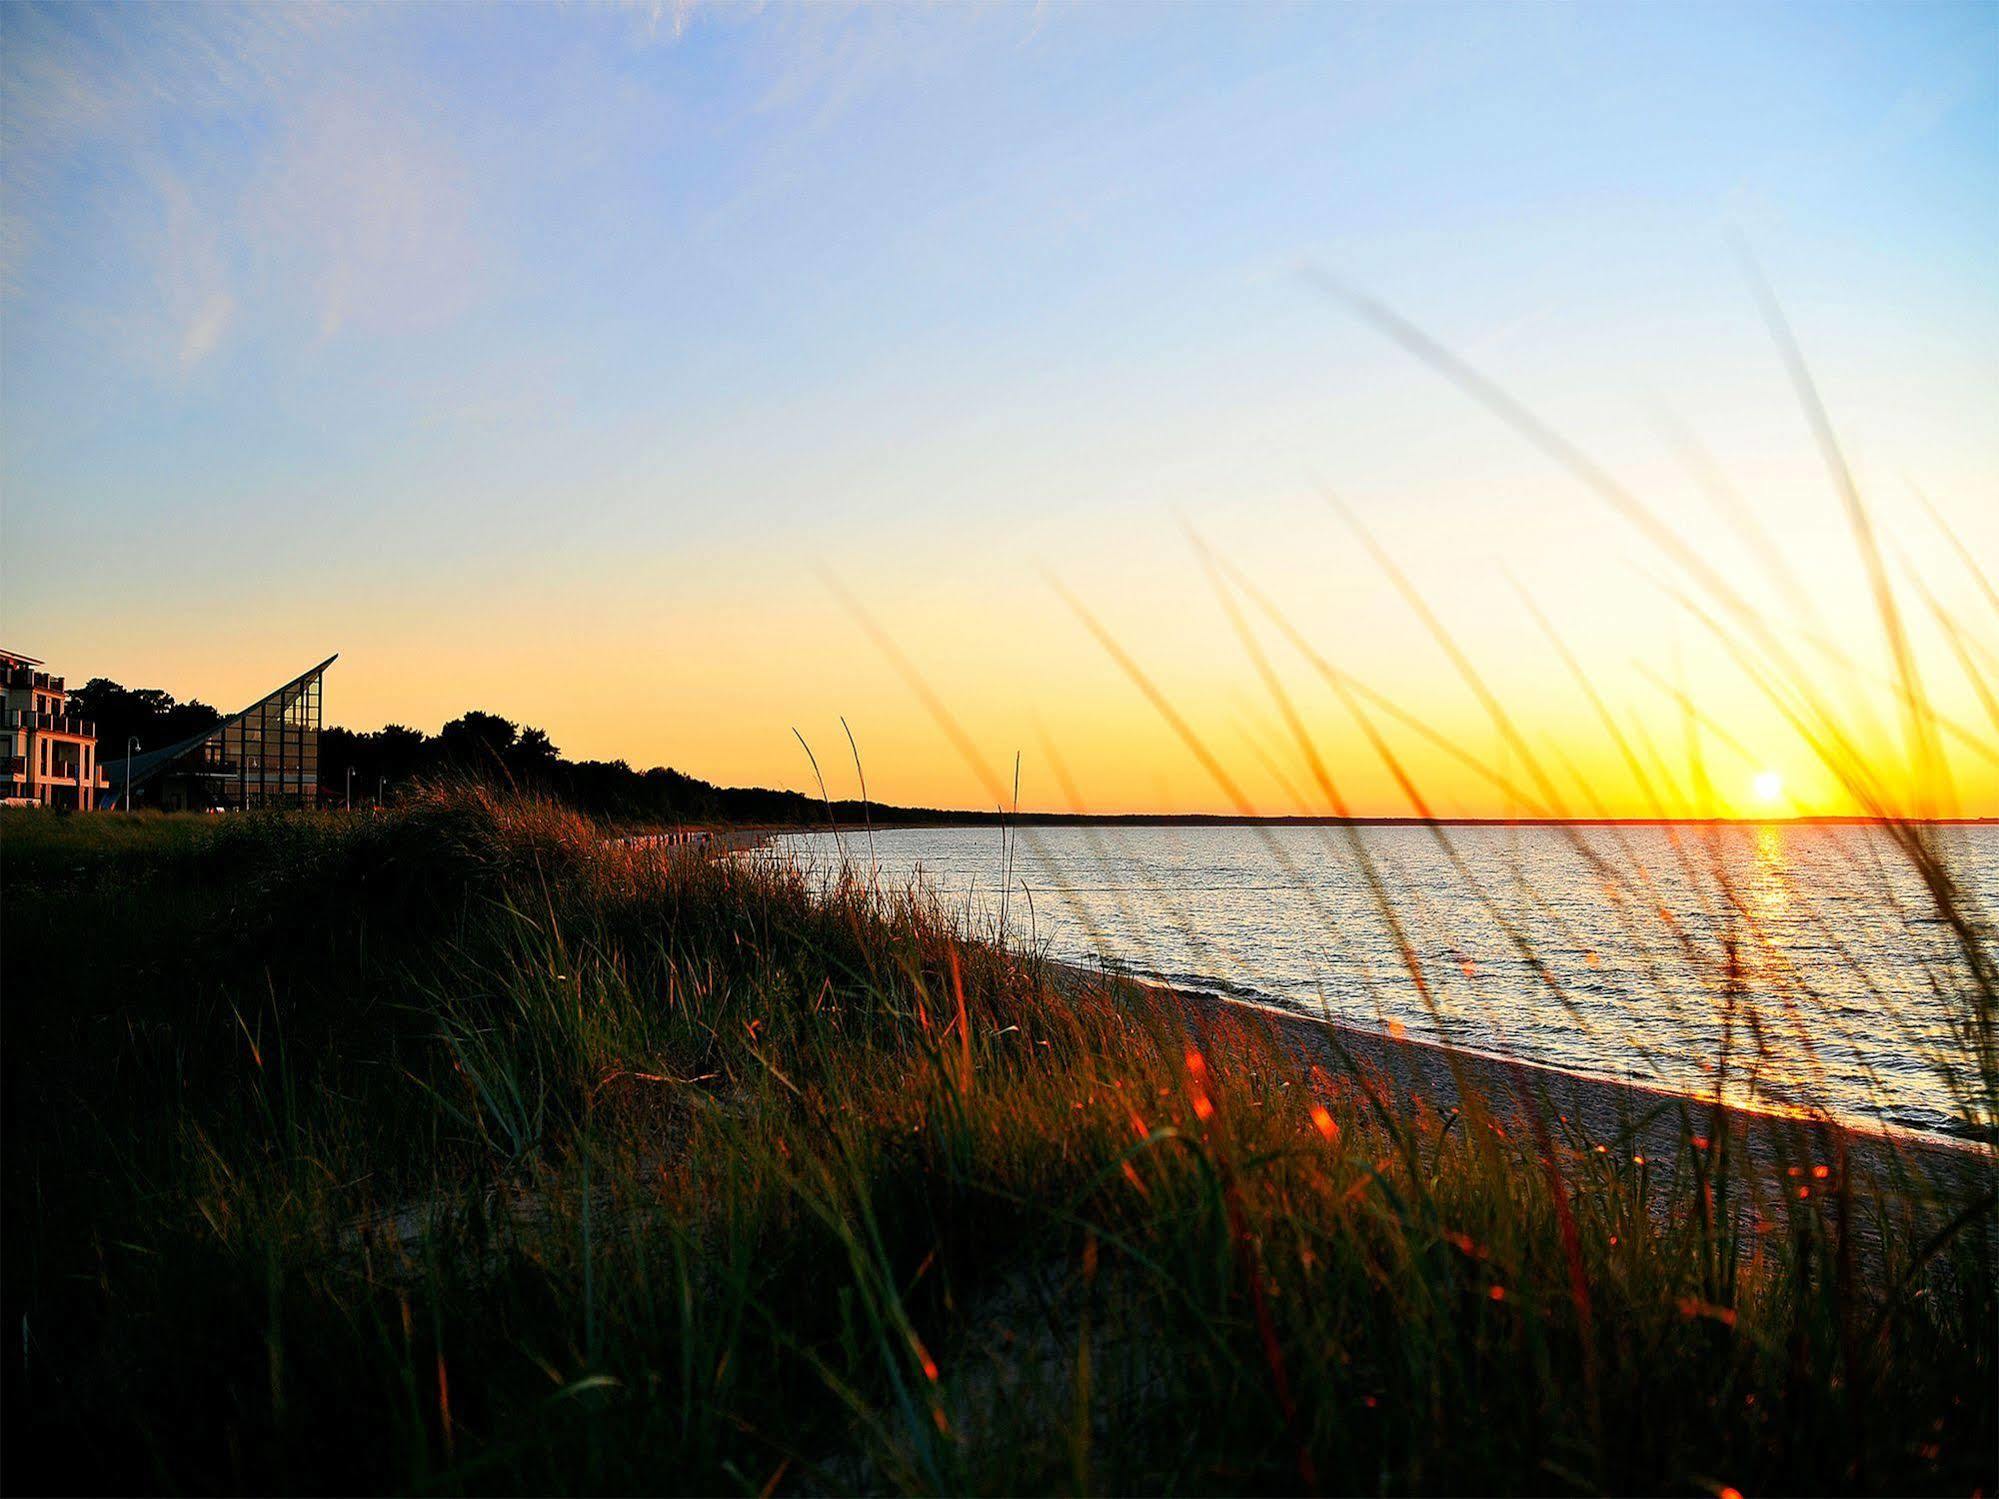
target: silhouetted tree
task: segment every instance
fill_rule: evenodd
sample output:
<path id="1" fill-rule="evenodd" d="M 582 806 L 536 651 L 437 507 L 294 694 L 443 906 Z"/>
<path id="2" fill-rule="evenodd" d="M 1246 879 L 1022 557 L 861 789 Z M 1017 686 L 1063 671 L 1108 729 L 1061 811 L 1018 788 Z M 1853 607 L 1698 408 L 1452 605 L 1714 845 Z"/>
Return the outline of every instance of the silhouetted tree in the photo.
<path id="1" fill-rule="evenodd" d="M 392 724 L 371 733 L 358 733 L 337 727 L 323 728 L 320 738 L 320 772 L 322 785 L 333 799 L 344 794 L 346 767 L 355 768 L 355 796 L 372 802 L 380 789 L 387 789 L 390 795 L 432 773 L 442 761 L 440 741 L 410 726 Z"/>
<path id="2" fill-rule="evenodd" d="M 402 724 L 389 724 L 371 736 L 383 763 L 382 770 L 393 779 L 408 779 L 427 769 L 434 758 L 429 737 L 420 730 Z"/>
<path id="3" fill-rule="evenodd" d="M 506 756 L 506 765 L 523 784 L 546 786 L 561 763 L 558 751 L 544 730 L 532 727 L 524 727 Z"/>
<path id="4" fill-rule="evenodd" d="M 182 703 L 161 689 L 132 689 L 100 676 L 71 691 L 69 713 L 96 722 L 100 757 L 107 761 L 124 758 L 131 736 L 138 736 L 141 752 L 179 742 L 215 725 L 222 717 L 214 707 L 195 699 Z"/>
<path id="5" fill-rule="evenodd" d="M 504 765 L 506 755 L 517 741 L 518 729 L 515 723 L 501 716 L 473 709 L 445 724 L 438 736 L 445 758 L 465 768 L 481 771 L 490 771 Z"/>

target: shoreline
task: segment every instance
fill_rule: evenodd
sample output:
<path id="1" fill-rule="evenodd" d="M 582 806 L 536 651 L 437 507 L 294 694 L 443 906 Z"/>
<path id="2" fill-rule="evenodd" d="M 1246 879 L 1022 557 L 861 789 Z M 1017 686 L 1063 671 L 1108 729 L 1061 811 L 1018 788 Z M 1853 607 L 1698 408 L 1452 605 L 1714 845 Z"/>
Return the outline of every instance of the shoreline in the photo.
<path id="1" fill-rule="evenodd" d="M 1793 1132 L 1806 1131 L 1922 1151 L 1931 1148 L 1999 1161 L 1999 1134 L 1953 1120 L 1941 1125 L 1884 1117 L 1844 1119 L 1806 1105 L 1788 1105 L 1781 1100 L 1719 1103 L 1710 1093 L 1685 1091 L 1665 1081 L 1585 1071 L 1568 1063 L 1517 1057 L 1431 1036 L 1389 1034 L 1353 1020 L 1293 1008 L 1264 994 L 1196 974 L 1161 977 L 1103 964 L 1103 959 L 1076 961 L 1042 953 L 1031 960 L 1074 981 L 1121 983 L 1156 993 L 1195 1013 L 1258 1014 L 1298 1046 L 1307 1039 L 1320 1060 L 1343 1049 L 1421 1084 L 1431 1093 L 1455 1093 L 1455 1072 L 1474 1072 L 1481 1093 L 1502 1086 L 1509 1094 L 1537 1086 L 1575 1102 L 1569 1113 L 1598 1117 L 1664 1109 L 1713 1111 L 1764 1134 L 1782 1124 Z M 1337 824 L 1340 819 L 1259 819 L 1206 817 L 1173 819 L 1127 818 L 1066 818 L 1068 824 L 1143 823 L 1162 826 L 1190 822 L 1244 826 Z M 1425 825 L 1414 819 L 1347 819 L 1356 826 L 1631 826 L 1611 818 L 1505 823 L 1444 819 Z M 1699 825 L 1724 827 L 1856 825 L 1870 819 L 1802 818 L 1776 821 L 1709 819 Z M 860 838 L 867 829 L 762 829 L 760 841 L 766 848 L 786 836 L 840 834 Z M 873 836 L 937 830 L 933 825 L 876 825 Z M 1637 825 L 1667 828 L 1691 825 L 1695 820 L 1644 820 Z M 1999 825 L 1988 819 L 1961 819 L 1935 826 Z M 954 824 L 966 831 L 984 831 L 968 824 Z M 1946 1118 L 1937 1110 L 1923 1111 L 1932 1118 Z"/>
<path id="2" fill-rule="evenodd" d="M 1385 1104 L 1445 1111 L 1462 1106 L 1466 1090 L 1496 1119 L 1558 1129 L 1588 1148 L 1622 1153 L 1669 1171 L 1691 1134 L 1739 1142 L 1773 1188 L 1772 1201 L 1813 1180 L 1812 1168 L 1845 1169 L 1875 1184 L 1904 1183 L 1939 1203 L 1963 1203 L 1992 1190 L 1999 1173 L 1999 1154 L 1990 1143 L 1887 1124 L 1854 1124 L 1819 1116 L 1726 1103 L 1638 1081 L 1597 1076 L 1546 1063 L 1504 1057 L 1427 1038 L 1396 1037 L 1333 1018 L 1318 1018 L 1264 1004 L 1171 985 L 1126 973 L 1048 958 L 1041 960 L 1058 990 L 1080 985 L 1168 1006 L 1197 1036 L 1216 1026 L 1248 1024 L 1261 1030 L 1307 1072 L 1315 1065 L 1352 1085 L 1379 1088 Z"/>

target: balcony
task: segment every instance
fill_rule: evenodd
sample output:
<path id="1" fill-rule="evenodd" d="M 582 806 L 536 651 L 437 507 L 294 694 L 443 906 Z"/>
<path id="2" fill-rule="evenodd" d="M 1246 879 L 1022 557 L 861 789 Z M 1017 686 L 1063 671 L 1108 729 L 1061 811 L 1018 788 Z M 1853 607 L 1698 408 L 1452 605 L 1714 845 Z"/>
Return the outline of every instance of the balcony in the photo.
<path id="1" fill-rule="evenodd" d="M 7 709 L 5 713 L 4 726 L 94 738 L 96 731 L 94 721 L 62 714 L 47 713 L 24 709 Z"/>
<path id="2" fill-rule="evenodd" d="M 65 690 L 63 677 L 23 667 L 8 669 L 4 674 L 4 684 L 7 689 L 38 690 L 61 693 Z"/>

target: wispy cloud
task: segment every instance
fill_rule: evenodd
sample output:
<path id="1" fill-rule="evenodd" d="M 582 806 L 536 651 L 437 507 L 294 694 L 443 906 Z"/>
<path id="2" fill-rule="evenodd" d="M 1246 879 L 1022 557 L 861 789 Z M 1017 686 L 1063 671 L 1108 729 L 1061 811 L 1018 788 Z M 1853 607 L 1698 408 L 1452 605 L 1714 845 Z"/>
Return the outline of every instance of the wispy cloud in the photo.
<path id="1" fill-rule="evenodd" d="M 185 373 L 213 354 L 229 330 L 238 305 L 229 287 L 215 224 L 196 201 L 186 182 L 170 168 L 156 161 L 148 172 L 159 206 L 155 258 L 159 336 L 151 345 L 163 352 L 172 350 L 174 364 Z"/>
<path id="2" fill-rule="evenodd" d="M 655 41 L 664 36 L 675 42 L 683 39 L 699 14 L 719 9 L 716 0 L 629 0 L 618 8 L 635 13 L 640 17 L 644 41 Z M 734 8 L 752 12 L 763 10 L 761 3 L 752 3 Z"/>
<path id="3" fill-rule="evenodd" d="M 44 304 L 85 296 L 91 303 L 67 309 L 78 325 L 101 328 L 117 354 L 166 374 L 186 372 L 219 355 L 250 325 L 306 327 L 314 338 L 432 328 L 462 312 L 477 291 L 481 259 L 469 230 L 470 178 L 442 139 L 395 105 L 396 92 L 371 75 L 390 48 L 365 46 L 363 38 L 401 24 L 394 14 L 337 7 L 272 6 L 121 9 L 10 7 L 4 21 L 5 159 L 9 187 L 0 221 L 0 293 Z"/>
<path id="4" fill-rule="evenodd" d="M 452 320 L 469 306 L 479 283 L 484 259 L 471 228 L 470 176 L 445 144 L 385 96 L 350 90 L 324 93 L 297 109 L 244 199 L 239 227 L 262 261 L 266 289 L 309 315 L 319 337 L 330 338 L 347 331 L 382 334 L 430 329 Z"/>

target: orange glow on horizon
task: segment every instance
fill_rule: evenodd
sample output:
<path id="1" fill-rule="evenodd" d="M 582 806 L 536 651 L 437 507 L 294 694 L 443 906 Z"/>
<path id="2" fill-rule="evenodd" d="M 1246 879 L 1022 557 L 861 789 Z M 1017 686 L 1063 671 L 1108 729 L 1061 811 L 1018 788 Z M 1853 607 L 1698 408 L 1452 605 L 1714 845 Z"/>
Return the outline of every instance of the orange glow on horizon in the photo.
<path id="1" fill-rule="evenodd" d="M 719 785 L 818 790 L 792 728 L 813 744 L 834 797 L 860 794 L 840 719 L 852 725 L 873 798 L 895 805 L 990 811 L 1020 751 L 1022 811 L 1234 815 L 1238 806 L 1140 690 L 1035 577 L 983 594 L 954 593 L 900 567 L 853 568 L 844 576 L 962 733 L 948 734 L 817 575 L 775 568 L 752 589 L 735 579 L 667 584 L 657 562 L 622 557 L 587 575 L 554 565 L 541 577 L 397 596 L 366 616 L 332 604 L 248 636 L 219 630 L 176 641 L 90 617 L 65 642 L 32 642 L 75 682 L 100 675 L 233 709 L 335 648 L 342 656 L 327 678 L 327 722 L 363 730 L 396 721 L 430 731 L 474 707 L 544 728 L 566 756 L 668 766 Z M 1934 718 L 1935 766 L 1912 772 L 1903 712 L 1863 620 L 1839 647 L 1854 665 L 1796 683 L 1750 681 L 1730 649 L 1686 634 L 1673 609 L 1635 610 L 1586 569 L 1557 576 L 1540 591 L 1581 663 L 1599 712 L 1513 596 L 1461 587 L 1437 605 L 1519 737 L 1514 741 L 1398 601 L 1347 583 L 1329 597 L 1292 532 L 1289 551 L 1253 534 L 1234 550 L 1340 682 L 1251 620 L 1284 700 L 1273 698 L 1180 537 L 1129 539 L 1112 555 L 1102 537 L 1075 536 L 1063 573 L 1095 580 L 1085 600 L 1259 815 L 1329 815 L 1322 770 L 1343 807 L 1362 817 L 1419 816 L 1409 785 L 1438 816 L 1494 819 L 1819 816 L 1999 814 L 1999 758 L 1982 703 L 1935 632 L 1915 635 Z M 1670 672 L 1642 667 L 1678 630 L 1683 644 Z M 517 590 L 519 619 L 494 620 L 492 593 Z"/>

